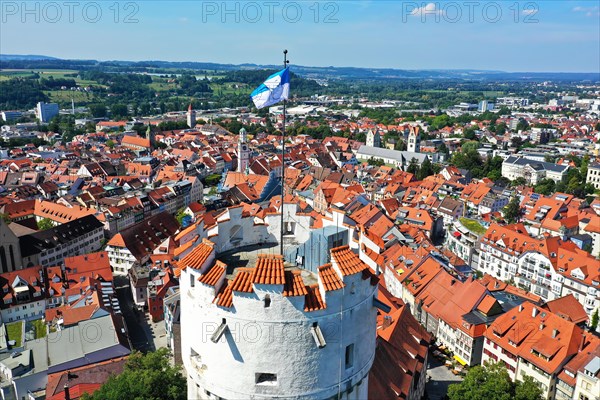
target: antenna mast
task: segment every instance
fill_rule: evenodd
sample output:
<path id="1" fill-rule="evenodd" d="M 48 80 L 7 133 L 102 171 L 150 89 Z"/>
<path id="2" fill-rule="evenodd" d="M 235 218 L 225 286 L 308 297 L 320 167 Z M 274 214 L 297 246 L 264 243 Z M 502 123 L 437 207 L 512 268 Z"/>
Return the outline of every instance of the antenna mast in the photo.
<path id="1" fill-rule="evenodd" d="M 283 101 L 283 113 L 282 136 L 282 148 L 281 152 L 282 158 L 281 191 L 281 222 L 280 245 L 280 250 L 281 256 L 284 256 L 284 209 L 285 177 L 285 140 L 286 118 L 286 104 L 287 100 L 285 98 Z M 284 57 L 283 65 L 285 70 L 290 62 L 287 59 L 287 53 L 288 53 L 287 49 L 283 51 Z"/>

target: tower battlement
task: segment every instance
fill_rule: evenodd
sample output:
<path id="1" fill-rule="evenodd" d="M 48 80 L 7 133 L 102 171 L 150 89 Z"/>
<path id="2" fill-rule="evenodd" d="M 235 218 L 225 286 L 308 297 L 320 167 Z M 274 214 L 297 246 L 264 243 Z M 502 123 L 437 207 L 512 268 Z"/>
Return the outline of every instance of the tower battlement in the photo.
<path id="1" fill-rule="evenodd" d="M 362 398 L 366 396 L 368 372 L 374 359 L 376 316 L 375 302 L 378 278 L 360 258 L 345 245 L 330 250 L 330 263 L 323 265 L 314 273 L 285 262 L 283 256 L 270 254 L 257 254 L 255 265 L 231 266 L 220 260 L 213 243 L 207 239 L 203 239 L 177 263 L 181 291 L 182 353 L 188 377 L 188 395 L 193 398 L 270 398 L 274 396 L 290 398 L 328 398 L 339 395 L 343 398 Z"/>

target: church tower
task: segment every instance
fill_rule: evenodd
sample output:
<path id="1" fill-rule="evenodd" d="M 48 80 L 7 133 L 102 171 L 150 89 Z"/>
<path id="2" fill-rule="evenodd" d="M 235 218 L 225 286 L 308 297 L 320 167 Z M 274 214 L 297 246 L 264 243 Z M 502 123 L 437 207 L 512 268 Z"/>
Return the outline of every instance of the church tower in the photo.
<path id="1" fill-rule="evenodd" d="M 369 130 L 367 134 L 366 141 L 366 146 L 371 147 L 381 147 L 381 137 L 379 132 L 377 129 L 374 133 L 372 130 Z"/>
<path id="2" fill-rule="evenodd" d="M 190 103 L 188 108 L 187 117 L 187 124 L 189 127 L 190 128 L 194 128 L 196 124 L 196 113 L 192 106 L 192 104 Z"/>
<path id="3" fill-rule="evenodd" d="M 410 130 L 408 137 L 407 151 L 412 152 L 419 153 L 420 151 L 420 143 L 421 139 L 420 134 L 420 127 L 418 126 L 414 126 L 416 127 L 411 127 Z"/>
<path id="4" fill-rule="evenodd" d="M 155 147 L 155 134 L 152 130 L 151 125 L 149 122 L 148 127 L 146 133 L 146 139 L 150 140 L 149 141 L 150 147 L 153 148 Z"/>
<path id="5" fill-rule="evenodd" d="M 238 149 L 238 172 L 245 172 L 249 166 L 249 157 L 250 153 L 247 141 L 247 134 L 245 129 L 241 128 L 239 132 Z"/>

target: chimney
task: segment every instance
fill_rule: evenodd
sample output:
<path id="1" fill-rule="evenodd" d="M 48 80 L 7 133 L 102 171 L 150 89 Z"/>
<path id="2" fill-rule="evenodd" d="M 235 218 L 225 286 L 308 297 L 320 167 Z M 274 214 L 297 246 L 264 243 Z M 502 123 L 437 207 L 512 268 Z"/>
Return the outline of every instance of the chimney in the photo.
<path id="1" fill-rule="evenodd" d="M 532 309 L 532 317 L 535 318 L 538 314 L 539 311 L 538 310 L 535 306 Z"/>
<path id="2" fill-rule="evenodd" d="M 71 400 L 70 398 L 70 394 L 69 387 L 68 383 L 65 383 L 64 388 L 64 396 L 65 400 Z"/>
<path id="3" fill-rule="evenodd" d="M 539 330 L 543 330 L 545 326 L 543 322 L 541 324 L 540 322 L 539 329 Z"/>
<path id="4" fill-rule="evenodd" d="M 552 334 L 552 338 L 556 338 L 557 334 L 558 334 L 558 330 L 557 329 L 553 329 Z"/>
<path id="5" fill-rule="evenodd" d="M 387 315 L 384 317 L 382 328 L 384 329 L 388 327 L 392 324 L 393 321 L 391 316 Z"/>
<path id="6" fill-rule="evenodd" d="M 520 313 L 523 309 L 523 305 L 521 304 L 520 304 L 518 310 Z"/>

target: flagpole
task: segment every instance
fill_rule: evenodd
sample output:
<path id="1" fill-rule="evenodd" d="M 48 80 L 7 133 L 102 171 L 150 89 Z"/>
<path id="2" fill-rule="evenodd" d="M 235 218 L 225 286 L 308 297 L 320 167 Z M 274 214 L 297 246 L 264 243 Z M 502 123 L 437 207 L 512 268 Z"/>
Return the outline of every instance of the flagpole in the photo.
<path id="1" fill-rule="evenodd" d="M 283 104 L 283 113 L 282 136 L 282 148 L 281 152 L 282 156 L 282 163 L 281 186 L 281 219 L 280 246 L 280 250 L 281 256 L 284 256 L 284 195 L 285 191 L 284 187 L 285 183 L 285 140 L 286 118 L 286 103 L 287 101 L 284 97 Z M 287 49 L 283 51 L 284 56 L 284 60 L 283 64 L 285 70 L 290 62 L 287 59 L 287 54 L 288 52 Z"/>

